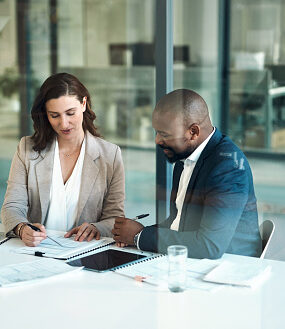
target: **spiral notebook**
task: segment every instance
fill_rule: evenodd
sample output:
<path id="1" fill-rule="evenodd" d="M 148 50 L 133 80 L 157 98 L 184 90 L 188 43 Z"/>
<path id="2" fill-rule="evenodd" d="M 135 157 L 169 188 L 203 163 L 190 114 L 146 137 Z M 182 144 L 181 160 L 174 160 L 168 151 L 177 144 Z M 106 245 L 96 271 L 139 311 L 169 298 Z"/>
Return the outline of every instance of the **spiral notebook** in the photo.
<path id="1" fill-rule="evenodd" d="M 58 242 L 60 245 L 56 244 L 55 242 L 48 238 L 44 240 L 36 247 L 22 247 L 15 250 L 18 253 L 30 254 L 32 255 L 57 259 L 68 260 L 78 256 L 98 249 L 115 243 L 113 239 L 108 237 L 104 237 L 99 240 L 94 240 L 94 239 L 89 242 L 85 241 L 81 242 L 75 241 L 73 237 L 69 238 L 64 238 L 64 232 L 51 233 L 48 230 L 48 235 L 54 240 Z"/>
<path id="2" fill-rule="evenodd" d="M 126 264 L 122 266 L 115 268 L 115 273 L 135 279 L 137 281 L 141 281 L 155 285 L 161 285 L 162 281 L 163 283 L 167 281 L 167 268 L 168 264 L 167 260 L 167 256 L 162 254 L 153 254 L 153 256 L 147 258 L 135 263 Z"/>

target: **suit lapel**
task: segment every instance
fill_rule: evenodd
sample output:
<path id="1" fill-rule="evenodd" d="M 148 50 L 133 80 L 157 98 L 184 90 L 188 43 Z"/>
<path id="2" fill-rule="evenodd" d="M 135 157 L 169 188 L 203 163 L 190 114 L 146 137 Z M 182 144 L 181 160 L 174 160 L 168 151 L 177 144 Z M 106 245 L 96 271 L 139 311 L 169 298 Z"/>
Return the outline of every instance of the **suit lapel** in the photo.
<path id="1" fill-rule="evenodd" d="M 196 181 L 197 176 L 203 165 L 206 158 L 212 154 L 212 152 L 215 152 L 215 149 L 217 145 L 220 141 L 222 137 L 222 135 L 220 131 L 216 128 L 216 130 L 212 137 L 211 137 L 209 141 L 202 152 L 196 164 L 190 179 L 187 189 L 183 205 L 179 227 L 179 231 L 181 230 L 183 231 L 184 224 L 186 219 L 185 220 L 185 215 L 187 206 L 189 206 L 191 198 L 194 192 L 193 186 Z"/>
<path id="2" fill-rule="evenodd" d="M 99 173 L 99 169 L 95 162 L 95 161 L 100 155 L 99 151 L 99 147 L 96 141 L 96 138 L 92 136 L 88 131 L 86 134 L 86 147 L 84 161 L 82 171 L 81 185 L 80 192 L 78 207 L 78 213 L 76 223 L 77 226 L 84 207 L 89 197 L 91 192 Z"/>
<path id="3" fill-rule="evenodd" d="M 175 164 L 173 172 L 173 181 L 172 185 L 171 196 L 170 200 L 173 202 L 175 202 L 178 190 L 179 183 L 180 179 L 184 166 L 183 162 L 181 161 L 177 161 Z"/>
<path id="4" fill-rule="evenodd" d="M 35 168 L 38 186 L 39 195 L 41 207 L 42 223 L 45 221 L 48 207 L 50 198 L 50 190 L 52 179 L 54 157 L 55 139 L 48 148 L 41 152 L 40 156 L 41 160 L 35 165 Z"/>

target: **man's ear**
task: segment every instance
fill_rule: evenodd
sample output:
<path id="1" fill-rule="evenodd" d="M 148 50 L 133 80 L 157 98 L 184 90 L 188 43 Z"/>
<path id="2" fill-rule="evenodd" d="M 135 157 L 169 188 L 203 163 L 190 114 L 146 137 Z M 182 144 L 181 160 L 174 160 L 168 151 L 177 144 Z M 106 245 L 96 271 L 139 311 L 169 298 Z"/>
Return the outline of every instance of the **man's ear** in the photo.
<path id="1" fill-rule="evenodd" d="M 195 140 L 199 137 L 200 133 L 200 129 L 199 125 L 195 124 L 192 124 L 188 129 L 188 131 L 191 137 L 191 140 Z"/>

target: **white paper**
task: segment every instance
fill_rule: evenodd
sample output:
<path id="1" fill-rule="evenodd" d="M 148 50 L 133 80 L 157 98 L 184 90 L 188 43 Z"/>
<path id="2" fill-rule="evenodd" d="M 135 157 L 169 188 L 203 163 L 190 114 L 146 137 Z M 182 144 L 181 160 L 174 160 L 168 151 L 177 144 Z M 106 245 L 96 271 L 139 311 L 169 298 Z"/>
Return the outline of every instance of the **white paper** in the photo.
<path id="1" fill-rule="evenodd" d="M 3 287 L 14 286 L 29 281 L 33 281 L 65 273 L 71 272 L 76 270 L 80 270 L 82 268 L 77 268 L 70 266 L 64 262 L 52 259 L 42 259 L 34 261 L 2 266 L 0 269 L 0 286 Z"/>
<path id="2" fill-rule="evenodd" d="M 61 235 L 52 235 L 48 233 L 51 238 L 59 242 L 62 246 L 57 244 L 50 239 L 46 239 L 41 242 L 37 247 L 24 247 L 14 250 L 18 253 L 33 254 L 33 255 L 37 252 L 43 253 L 43 256 L 48 257 L 62 258 L 66 258 L 79 253 L 94 249 L 100 246 L 103 246 L 107 244 L 112 242 L 114 240 L 111 238 L 103 238 L 99 240 L 94 240 L 94 239 L 89 242 L 85 241 L 81 242 L 75 241 L 73 237 L 69 238 L 65 238 Z"/>
<path id="3" fill-rule="evenodd" d="M 217 283 L 224 284 L 234 285 L 248 287 L 255 287 L 265 280 L 269 275 L 272 267 L 261 262 L 253 263 L 248 263 L 236 264 L 229 261 L 224 261 L 211 271 L 206 275 L 205 274 L 204 280 Z"/>
<path id="4" fill-rule="evenodd" d="M 168 289 L 168 260 L 167 256 L 152 259 L 126 267 L 116 270 L 117 273 L 133 278 L 138 278 L 142 281 L 150 283 L 159 286 L 164 289 Z M 197 289 L 209 291 L 215 291 L 219 289 L 223 286 L 203 281 L 203 277 L 208 271 L 212 269 L 219 264 L 219 261 L 191 259 L 187 258 L 187 289 Z"/>

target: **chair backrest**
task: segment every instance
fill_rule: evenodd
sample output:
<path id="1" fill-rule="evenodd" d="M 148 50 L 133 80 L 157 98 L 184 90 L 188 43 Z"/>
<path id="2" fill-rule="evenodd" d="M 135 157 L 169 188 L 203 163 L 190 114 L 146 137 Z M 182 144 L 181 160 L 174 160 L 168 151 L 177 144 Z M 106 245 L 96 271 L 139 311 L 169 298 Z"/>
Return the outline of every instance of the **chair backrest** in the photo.
<path id="1" fill-rule="evenodd" d="M 260 258 L 265 258 L 267 252 L 271 241 L 275 230 L 275 225 L 272 220 L 265 220 L 265 221 L 261 223 L 260 228 L 259 226 L 262 240 L 262 246 L 263 250 L 261 255 Z"/>

